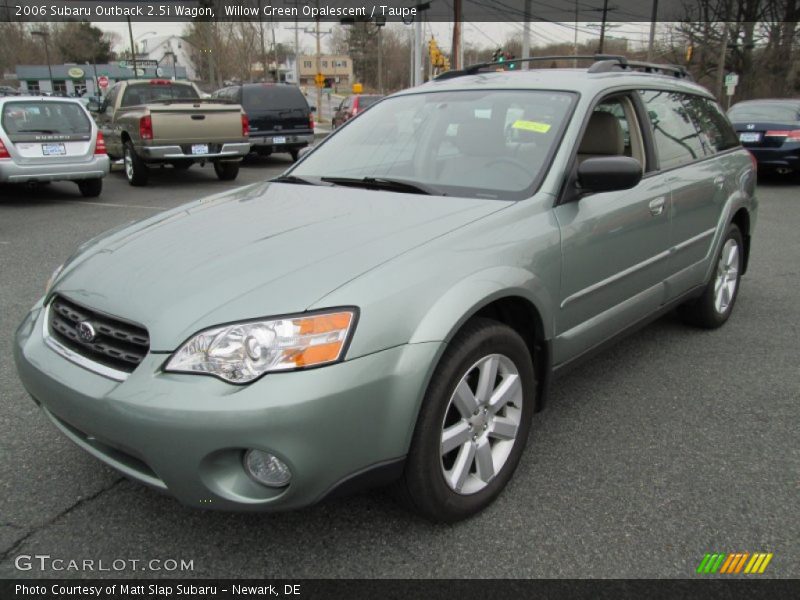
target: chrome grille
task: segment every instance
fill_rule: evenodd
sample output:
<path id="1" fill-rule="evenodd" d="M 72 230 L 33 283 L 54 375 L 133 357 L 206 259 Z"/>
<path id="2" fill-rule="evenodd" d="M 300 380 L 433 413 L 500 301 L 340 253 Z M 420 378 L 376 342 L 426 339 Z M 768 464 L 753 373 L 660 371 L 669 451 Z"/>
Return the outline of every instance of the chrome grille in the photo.
<path id="1" fill-rule="evenodd" d="M 149 349 L 149 337 L 147 331 L 142 327 L 90 309 L 79 305 L 60 296 L 56 296 L 50 305 L 49 316 L 49 333 L 59 342 L 69 349 L 90 360 L 114 369 L 130 373 L 143 361 Z M 88 340 L 79 334 L 79 326 L 82 322 L 90 324 L 94 331 L 94 336 Z"/>

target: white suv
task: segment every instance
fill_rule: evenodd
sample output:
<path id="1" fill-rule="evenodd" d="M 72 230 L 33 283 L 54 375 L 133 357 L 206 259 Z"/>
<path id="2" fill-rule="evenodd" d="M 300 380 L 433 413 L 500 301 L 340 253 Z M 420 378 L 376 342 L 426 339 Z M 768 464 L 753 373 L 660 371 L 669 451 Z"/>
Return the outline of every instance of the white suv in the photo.
<path id="1" fill-rule="evenodd" d="M 65 98 L 23 97 L 0 98 L 0 182 L 16 183 L 62 181 L 75 181 L 83 197 L 96 197 L 102 192 L 102 179 L 109 173 L 110 165 L 103 137 L 89 113 L 79 101 Z"/>

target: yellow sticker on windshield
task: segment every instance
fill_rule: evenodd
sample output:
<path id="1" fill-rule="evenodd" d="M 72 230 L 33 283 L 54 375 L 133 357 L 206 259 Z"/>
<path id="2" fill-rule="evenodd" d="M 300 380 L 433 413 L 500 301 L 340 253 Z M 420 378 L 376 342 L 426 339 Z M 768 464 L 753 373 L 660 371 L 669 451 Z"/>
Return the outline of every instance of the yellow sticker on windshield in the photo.
<path id="1" fill-rule="evenodd" d="M 546 133 L 550 130 L 551 126 L 550 124 L 539 122 L 524 120 L 517 120 L 511 125 L 515 129 L 519 129 L 531 131 L 539 133 Z"/>

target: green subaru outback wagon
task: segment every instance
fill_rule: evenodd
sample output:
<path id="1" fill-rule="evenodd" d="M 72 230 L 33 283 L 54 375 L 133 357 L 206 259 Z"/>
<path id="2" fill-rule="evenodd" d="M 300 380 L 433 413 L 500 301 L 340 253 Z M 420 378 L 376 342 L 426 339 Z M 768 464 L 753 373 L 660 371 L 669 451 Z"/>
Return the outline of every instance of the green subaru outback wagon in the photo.
<path id="1" fill-rule="evenodd" d="M 453 521 L 476 514 L 500 494 L 522 458 L 534 414 L 543 407 L 552 375 L 619 336 L 676 307 L 690 324 L 714 329 L 730 318 L 747 262 L 756 212 L 754 164 L 712 96 L 678 68 L 627 62 L 623 57 L 600 56 L 587 68 L 498 71 L 496 65 L 476 65 L 384 99 L 338 130 L 279 178 L 193 202 L 89 241 L 57 271 L 16 333 L 15 358 L 24 385 L 54 425 L 77 445 L 130 478 L 172 494 L 187 505 L 228 510 L 273 510 L 299 507 L 364 486 L 391 483 L 411 507 L 434 520 Z"/>

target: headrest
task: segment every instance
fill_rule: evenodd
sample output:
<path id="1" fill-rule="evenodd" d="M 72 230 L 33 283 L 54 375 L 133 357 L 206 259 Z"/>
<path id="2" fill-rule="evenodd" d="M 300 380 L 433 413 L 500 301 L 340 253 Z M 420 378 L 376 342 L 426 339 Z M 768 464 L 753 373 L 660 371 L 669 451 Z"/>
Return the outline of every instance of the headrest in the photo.
<path id="1" fill-rule="evenodd" d="M 624 140 L 622 131 L 617 117 L 607 112 L 595 111 L 591 116 L 579 148 L 578 153 L 592 155 L 622 155 L 624 151 Z"/>

